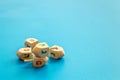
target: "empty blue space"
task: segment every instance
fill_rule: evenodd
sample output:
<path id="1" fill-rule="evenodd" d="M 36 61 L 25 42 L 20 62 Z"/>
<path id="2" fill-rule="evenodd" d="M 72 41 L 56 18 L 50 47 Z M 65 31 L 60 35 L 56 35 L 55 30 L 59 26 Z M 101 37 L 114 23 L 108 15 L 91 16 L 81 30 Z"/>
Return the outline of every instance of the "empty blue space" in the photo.
<path id="1" fill-rule="evenodd" d="M 0 80 L 120 80 L 120 0 L 0 0 Z M 58 45 L 62 46 L 65 51 L 65 56 L 59 60 L 49 59 L 48 63 L 44 67 L 36 69 L 32 67 L 32 63 L 25 63 L 20 61 L 16 55 L 17 49 L 24 47 L 24 40 L 30 37 L 38 38 L 40 42 L 47 42 L 49 46 Z"/>

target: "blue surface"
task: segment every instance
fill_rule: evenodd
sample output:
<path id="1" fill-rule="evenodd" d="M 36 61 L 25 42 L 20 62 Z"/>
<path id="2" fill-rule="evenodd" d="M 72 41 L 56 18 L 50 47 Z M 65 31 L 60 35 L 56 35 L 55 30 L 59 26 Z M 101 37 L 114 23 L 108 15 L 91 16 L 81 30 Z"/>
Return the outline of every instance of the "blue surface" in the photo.
<path id="1" fill-rule="evenodd" d="M 0 57 L 0 80 L 120 80 L 120 0 L 0 0 Z M 16 53 L 19 48 L 24 47 L 24 40 L 29 37 L 33 37 L 38 38 L 42 42 L 47 42 L 51 46 L 55 44 L 61 45 L 65 50 L 66 54 L 64 58 L 58 61 L 53 60 L 49 60 L 48 64 L 41 68 L 35 70 L 32 66 L 32 63 L 24 63 L 18 60 Z"/>

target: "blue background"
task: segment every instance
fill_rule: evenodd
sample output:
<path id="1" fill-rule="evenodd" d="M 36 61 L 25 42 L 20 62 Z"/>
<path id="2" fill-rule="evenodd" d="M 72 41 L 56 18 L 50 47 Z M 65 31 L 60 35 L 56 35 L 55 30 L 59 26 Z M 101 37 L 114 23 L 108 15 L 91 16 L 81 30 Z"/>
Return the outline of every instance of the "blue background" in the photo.
<path id="1" fill-rule="evenodd" d="M 0 80 L 120 80 L 120 0 L 0 0 Z M 24 40 L 29 37 L 33 37 L 38 39 L 42 42 L 47 42 L 51 46 L 55 44 L 59 45 L 63 47 L 66 53 L 63 59 L 57 61 L 50 59 L 48 63 L 44 67 L 36 69 L 32 68 L 32 63 L 24 63 L 18 60 L 16 53 L 19 48 L 24 47 Z"/>

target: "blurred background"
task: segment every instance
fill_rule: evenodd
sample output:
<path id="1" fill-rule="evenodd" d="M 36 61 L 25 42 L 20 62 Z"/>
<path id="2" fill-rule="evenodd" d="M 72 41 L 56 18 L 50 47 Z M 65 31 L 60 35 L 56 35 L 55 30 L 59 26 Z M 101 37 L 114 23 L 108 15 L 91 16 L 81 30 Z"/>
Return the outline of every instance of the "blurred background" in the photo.
<path id="1" fill-rule="evenodd" d="M 8 80 L 120 80 L 120 0 L 0 0 L 0 79 Z M 32 68 L 32 63 L 24 63 L 17 58 L 16 53 L 20 47 L 24 47 L 24 40 L 29 37 L 33 37 L 38 39 L 42 42 L 47 42 L 50 47 L 55 44 L 59 45 L 63 47 L 65 51 L 65 55 L 63 59 L 59 60 L 53 60 L 49 59 L 48 63 L 44 67 L 36 69 Z"/>

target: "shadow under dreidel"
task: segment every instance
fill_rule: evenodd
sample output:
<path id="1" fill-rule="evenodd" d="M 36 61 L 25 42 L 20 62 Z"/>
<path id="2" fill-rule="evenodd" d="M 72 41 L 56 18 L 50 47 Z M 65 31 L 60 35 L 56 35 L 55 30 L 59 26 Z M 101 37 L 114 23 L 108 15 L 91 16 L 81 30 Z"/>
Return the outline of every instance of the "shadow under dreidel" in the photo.
<path id="1" fill-rule="evenodd" d="M 19 58 L 17 60 L 18 65 L 19 64 L 25 64 L 25 62 Z"/>
<path id="2" fill-rule="evenodd" d="M 52 63 L 59 63 L 57 62 L 62 63 L 64 62 L 64 58 L 56 59 L 52 59 L 54 58 L 49 57 L 49 61 L 47 62 Z"/>
<path id="3" fill-rule="evenodd" d="M 30 63 L 25 66 L 24 67 L 24 68 L 29 69 L 35 70 L 44 69 L 46 66 L 46 64 L 40 67 L 34 67 L 32 62 L 28 62 Z"/>
<path id="4" fill-rule="evenodd" d="M 41 67 L 36 67 L 38 68 L 33 67 L 33 70 L 36 71 L 40 70 L 41 71 L 47 70 L 48 65 L 44 64 L 46 65 L 44 65 Z"/>
<path id="5" fill-rule="evenodd" d="M 44 76 L 44 78 L 46 74 L 47 76 L 48 72 L 48 67 L 49 67 L 46 63 L 44 66 L 35 68 L 36 67 L 34 67 L 32 62 L 30 62 L 30 63 L 26 65 L 23 67 L 23 72 L 24 70 L 27 74 L 31 74 L 35 76 L 40 76 L 38 77 Z"/>
<path id="6" fill-rule="evenodd" d="M 33 65 L 33 61 L 29 62 L 25 62 L 28 63 L 26 66 L 23 67 L 26 69 L 37 70 L 44 69 L 45 68 L 47 64 L 42 65 L 44 66 L 38 67 L 34 67 Z"/>
<path id="7" fill-rule="evenodd" d="M 12 59 L 11 62 L 11 64 L 13 64 L 17 66 L 21 66 L 19 67 L 24 66 L 29 64 L 27 63 L 22 60 L 18 58 L 14 59 Z"/>

